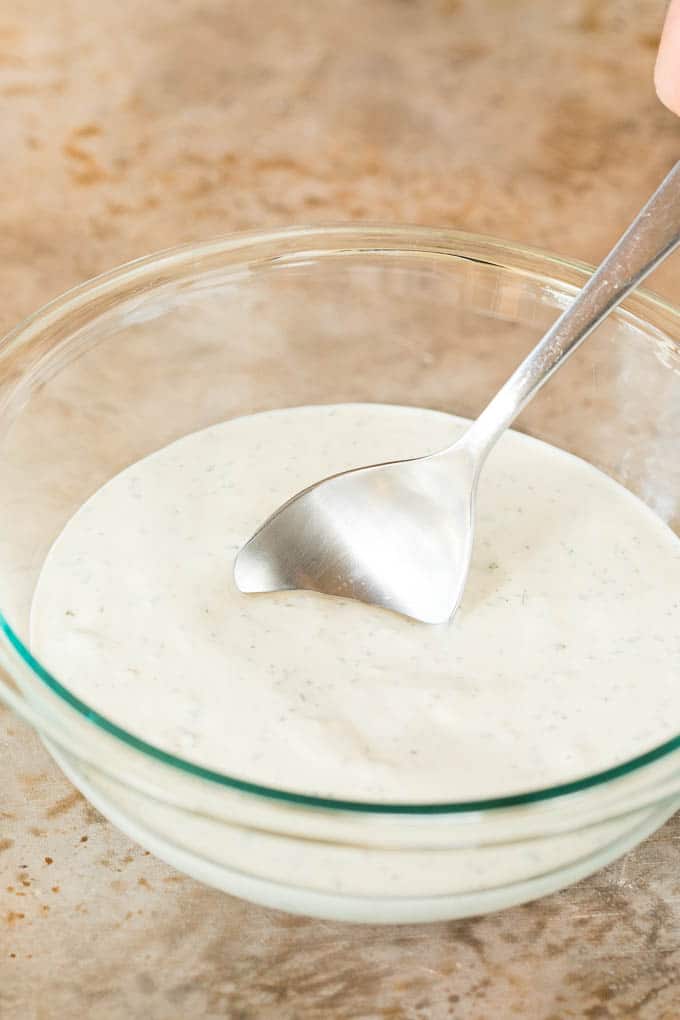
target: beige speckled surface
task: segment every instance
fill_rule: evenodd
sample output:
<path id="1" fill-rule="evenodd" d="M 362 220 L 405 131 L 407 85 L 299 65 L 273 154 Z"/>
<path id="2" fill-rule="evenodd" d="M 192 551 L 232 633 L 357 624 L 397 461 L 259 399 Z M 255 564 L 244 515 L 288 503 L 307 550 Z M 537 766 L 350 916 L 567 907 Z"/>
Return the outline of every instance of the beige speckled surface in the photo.
<path id="1" fill-rule="evenodd" d="M 183 0 L 93 5 L 82 0 L 10 0 L 0 8 L 1 223 L 0 327 L 8 327 L 43 301 L 87 276 L 154 249 L 243 227 L 333 219 L 380 219 L 449 225 L 508 236 L 589 260 L 601 254 L 680 150 L 680 125 L 652 96 L 651 70 L 664 5 L 662 0 L 565 0 L 558 4 L 521 0 L 292 0 Z M 677 820 L 605 872 L 542 902 L 487 918 L 419 928 L 358 928 L 286 917 L 213 893 L 152 859 L 101 819 L 60 776 L 33 734 L 0 709 L 0 1015 L 4 1020 L 229 1018 L 233 1020 L 483 1020 L 516 1016 L 533 1020 L 629 1018 L 671 1020 L 680 1014 L 680 824 Z M 677 299 L 678 261 L 660 272 L 655 286 Z"/>

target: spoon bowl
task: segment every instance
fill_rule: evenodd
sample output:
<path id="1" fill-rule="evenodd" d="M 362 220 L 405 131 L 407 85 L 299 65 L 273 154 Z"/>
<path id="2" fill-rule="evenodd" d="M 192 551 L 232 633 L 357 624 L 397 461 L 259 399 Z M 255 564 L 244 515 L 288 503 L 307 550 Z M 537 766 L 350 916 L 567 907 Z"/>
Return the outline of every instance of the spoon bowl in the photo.
<path id="1" fill-rule="evenodd" d="M 434 624 L 447 622 L 462 598 L 471 555 L 473 527 L 474 460 L 463 441 L 444 451 L 427 457 L 365 467 L 330 477 L 308 488 L 278 509 L 240 551 L 235 562 L 235 580 L 242 592 L 265 592 L 286 589 L 310 589 L 336 596 L 352 598 L 393 610 L 420 621 Z"/>

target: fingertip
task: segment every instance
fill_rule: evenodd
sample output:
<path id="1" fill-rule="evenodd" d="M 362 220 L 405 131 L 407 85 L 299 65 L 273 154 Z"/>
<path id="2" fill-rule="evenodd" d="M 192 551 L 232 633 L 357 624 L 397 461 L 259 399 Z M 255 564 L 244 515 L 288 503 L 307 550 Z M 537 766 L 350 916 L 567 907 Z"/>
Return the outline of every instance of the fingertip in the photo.
<path id="1" fill-rule="evenodd" d="M 675 113 L 680 115 L 680 0 L 672 0 L 666 16 L 654 72 L 654 83 L 657 94 L 662 103 Z"/>
<path id="2" fill-rule="evenodd" d="M 654 77 L 655 90 L 658 98 L 662 104 L 675 114 L 680 115 L 680 96 L 674 84 L 672 77 L 667 74 L 666 69 L 657 62 Z"/>

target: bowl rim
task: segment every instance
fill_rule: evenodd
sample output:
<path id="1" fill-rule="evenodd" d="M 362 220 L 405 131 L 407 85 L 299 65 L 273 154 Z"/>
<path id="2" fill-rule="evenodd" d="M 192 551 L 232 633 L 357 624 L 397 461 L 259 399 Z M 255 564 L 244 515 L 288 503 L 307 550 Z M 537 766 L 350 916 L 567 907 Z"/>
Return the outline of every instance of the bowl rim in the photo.
<path id="1" fill-rule="evenodd" d="M 365 255 L 406 254 L 415 251 L 450 255 L 462 261 L 479 262 L 523 275 L 551 279 L 562 287 L 577 286 L 594 268 L 583 261 L 564 258 L 538 248 L 490 236 L 444 228 L 374 223 L 324 223 L 236 232 L 201 243 L 190 243 L 161 250 L 125 263 L 65 291 L 35 311 L 0 340 L 0 357 L 10 348 L 23 346 L 39 333 L 87 305 L 124 288 L 126 284 L 213 257 L 297 242 L 297 247 L 282 250 L 281 255 L 322 255 L 308 245 L 316 239 L 326 241 L 325 253 Z M 476 813 L 536 804 L 583 792 L 629 775 L 680 750 L 680 734 L 640 754 L 608 768 L 563 783 L 502 796 L 446 802 L 382 802 L 318 796 L 259 783 L 208 768 L 157 747 L 109 719 L 74 694 L 37 660 L 0 609 L 0 634 L 32 674 L 77 715 L 137 751 L 147 755 L 160 764 L 173 767 L 195 777 L 248 794 L 307 807 L 375 814 L 427 815 Z M 632 314 L 637 318 L 646 310 L 656 312 L 680 325 L 680 308 L 645 288 L 638 288 L 620 307 L 620 314 Z M 330 240 L 352 242 L 351 247 L 328 247 Z M 0 673 L 0 699 L 4 681 Z M 162 286 L 162 277 L 154 285 Z"/>

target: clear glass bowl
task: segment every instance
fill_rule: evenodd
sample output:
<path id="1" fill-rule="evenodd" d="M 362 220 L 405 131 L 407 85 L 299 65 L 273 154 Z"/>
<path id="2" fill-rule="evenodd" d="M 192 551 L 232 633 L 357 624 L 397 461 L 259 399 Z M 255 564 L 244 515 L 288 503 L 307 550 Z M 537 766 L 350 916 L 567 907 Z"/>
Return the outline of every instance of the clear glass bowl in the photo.
<path id="1" fill-rule="evenodd" d="M 588 873 L 644 836 L 673 811 L 680 797 L 680 736 L 597 775 L 576 776 L 568 783 L 475 802 L 400 805 L 330 800 L 255 784 L 245 775 L 221 775 L 147 744 L 82 703 L 33 658 L 28 647 L 28 619 L 33 590 L 48 548 L 68 519 L 90 494 L 120 469 L 182 435 L 235 416 L 281 406 L 357 401 L 418 405 L 474 417 L 585 279 L 588 268 L 500 241 L 421 228 L 338 226 L 240 235 L 143 259 L 83 285 L 46 306 L 0 344 L 0 696 L 39 731 L 64 770 L 111 819 L 172 863 L 212 884 L 287 909 L 358 920 L 411 920 L 460 916 L 534 897 Z M 648 293 L 637 293 L 605 323 L 523 414 L 516 427 L 586 459 L 633 491 L 680 533 L 680 313 Z"/>

